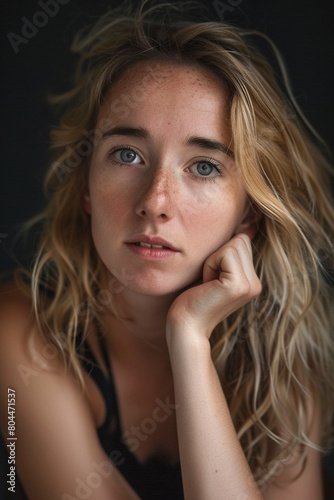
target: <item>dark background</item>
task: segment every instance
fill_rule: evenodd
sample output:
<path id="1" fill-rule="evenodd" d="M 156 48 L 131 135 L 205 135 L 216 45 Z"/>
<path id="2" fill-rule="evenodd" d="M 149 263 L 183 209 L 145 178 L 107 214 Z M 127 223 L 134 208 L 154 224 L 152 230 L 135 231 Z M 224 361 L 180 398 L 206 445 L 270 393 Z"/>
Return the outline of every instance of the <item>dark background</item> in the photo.
<path id="1" fill-rule="evenodd" d="M 120 1 L 61 0 L 58 11 L 53 17 L 49 14 L 45 26 L 37 27 L 37 32 L 25 43 L 18 44 L 16 54 L 8 36 L 9 32 L 21 37 L 25 22 L 22 17 L 44 24 L 43 18 L 35 14 L 43 11 L 40 4 L 47 4 L 47 0 L 8 0 L 0 5 L 1 61 L 1 104 L 0 209 L 0 273 L 5 273 L 15 267 L 13 255 L 20 259 L 24 258 L 24 250 L 15 242 L 20 224 L 37 213 L 43 206 L 43 179 L 48 163 L 49 134 L 50 126 L 57 123 L 46 101 L 48 93 L 56 93 L 66 90 L 74 61 L 69 52 L 69 47 L 74 34 L 80 27 L 92 22 L 109 7 L 118 6 Z M 220 3 L 201 0 L 208 8 L 208 18 L 214 20 L 222 19 L 245 28 L 257 29 L 270 36 L 282 54 L 288 67 L 294 95 L 307 118 L 334 152 L 334 96 L 334 38 L 331 0 L 226 0 Z M 331 457 L 328 461 L 330 474 L 334 477 L 334 461 Z M 328 491 L 328 499 L 334 499 L 334 493 Z"/>

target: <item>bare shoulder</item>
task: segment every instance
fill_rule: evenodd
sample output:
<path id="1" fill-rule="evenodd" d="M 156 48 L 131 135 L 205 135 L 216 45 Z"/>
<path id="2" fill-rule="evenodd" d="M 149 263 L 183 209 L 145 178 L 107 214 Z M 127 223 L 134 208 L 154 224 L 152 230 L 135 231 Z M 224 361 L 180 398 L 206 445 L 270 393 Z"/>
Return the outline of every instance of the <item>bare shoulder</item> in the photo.
<path id="1" fill-rule="evenodd" d="M 13 283 L 0 286 L 0 360 L 9 353 L 15 354 L 20 352 L 23 354 L 29 334 L 34 328 L 34 324 L 32 310 L 32 301 L 18 286 Z"/>
<path id="2" fill-rule="evenodd" d="M 31 320 L 32 306 L 32 302 L 29 296 L 21 290 L 17 284 L 13 283 L 7 283 L 0 286 L 0 318 L 1 332 L 3 332 L 6 326 L 20 323 L 22 324 L 27 323 Z"/>
<path id="3" fill-rule="evenodd" d="M 50 354 L 46 355 L 51 345 L 45 337 L 40 332 L 34 319 L 33 308 L 31 299 L 14 283 L 9 283 L 0 287 L 0 381 L 0 391 L 3 392 L 6 386 L 12 386 L 23 387 L 27 386 L 33 376 L 43 368 L 57 370 L 60 366 L 60 355 L 54 348 L 52 357 Z"/>
<path id="4" fill-rule="evenodd" d="M 32 303 L 30 299 L 15 283 L 11 282 L 12 283 L 7 283 L 0 286 L 0 318 L 2 321 L 16 318 L 21 317 L 23 320 L 22 315 L 26 315 L 27 311 L 31 311 Z M 13 313 L 17 313 L 13 316 L 12 315 Z"/>
<path id="5" fill-rule="evenodd" d="M 90 500 L 105 500 L 109 498 L 138 499 L 135 494 L 116 471 L 99 443 L 91 410 L 81 387 L 70 368 L 65 362 L 62 354 L 50 340 L 39 332 L 32 311 L 31 300 L 13 284 L 0 287 L 0 428 L 3 435 L 7 436 L 8 426 L 8 413 L 7 400 L 15 405 L 15 431 L 17 446 L 15 450 L 15 467 L 28 497 L 37 500 L 67 498 L 77 498 L 78 482 L 84 483 L 93 474 L 99 477 L 100 485 L 97 491 L 91 491 Z M 33 333 L 33 345 L 28 343 Z"/>
<path id="6" fill-rule="evenodd" d="M 33 336 L 36 355 L 46 348 L 47 341 L 38 329 L 33 311 L 33 305 L 30 297 L 14 283 L 9 283 L 0 287 L 0 366 L 4 369 L 8 368 L 10 371 L 14 365 L 18 366 L 18 363 L 23 362 L 29 365 L 32 361 L 30 344 Z"/>

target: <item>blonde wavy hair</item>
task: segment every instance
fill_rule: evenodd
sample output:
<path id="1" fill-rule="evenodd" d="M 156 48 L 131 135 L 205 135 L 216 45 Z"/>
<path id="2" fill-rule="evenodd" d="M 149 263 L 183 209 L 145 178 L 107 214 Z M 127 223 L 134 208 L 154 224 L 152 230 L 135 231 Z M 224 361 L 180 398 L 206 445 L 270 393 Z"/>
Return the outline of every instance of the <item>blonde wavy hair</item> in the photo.
<path id="1" fill-rule="evenodd" d="M 281 89 L 270 66 L 253 46 L 254 34 L 220 22 L 180 21 L 181 11 L 188 11 L 185 3 L 159 5 L 148 8 L 145 2 L 137 12 L 123 6 L 121 10 L 109 12 L 92 27 L 76 37 L 71 50 L 80 56 L 73 88 L 53 101 L 67 107 L 60 126 L 52 132 L 55 159 L 45 181 L 51 198 L 43 216 L 44 228 L 35 262 L 29 278 L 29 289 L 39 327 L 61 350 L 78 377 L 82 381 L 82 371 L 76 339 L 79 329 L 86 332 L 92 318 L 97 318 L 112 291 L 104 286 L 105 270 L 93 245 L 89 217 L 83 208 L 83 196 L 87 188 L 90 160 L 95 138 L 100 131 L 97 119 L 105 94 L 126 69 L 137 62 L 158 63 L 171 60 L 177 64 L 194 64 L 211 71 L 228 85 L 230 98 L 230 119 L 235 155 L 249 198 L 262 214 L 257 235 L 253 242 L 255 267 L 264 289 L 260 297 L 241 308 L 216 328 L 211 337 L 212 355 L 224 389 L 239 438 L 256 479 L 263 483 L 276 474 L 279 466 L 297 446 L 300 451 L 300 461 L 305 462 L 307 446 L 318 448 L 309 439 L 311 401 L 320 407 L 323 425 L 323 448 L 329 445 L 334 392 L 332 362 L 334 358 L 332 288 L 334 217 L 328 178 L 330 167 L 317 138 L 303 122 L 290 90 L 284 69 L 285 91 Z"/>

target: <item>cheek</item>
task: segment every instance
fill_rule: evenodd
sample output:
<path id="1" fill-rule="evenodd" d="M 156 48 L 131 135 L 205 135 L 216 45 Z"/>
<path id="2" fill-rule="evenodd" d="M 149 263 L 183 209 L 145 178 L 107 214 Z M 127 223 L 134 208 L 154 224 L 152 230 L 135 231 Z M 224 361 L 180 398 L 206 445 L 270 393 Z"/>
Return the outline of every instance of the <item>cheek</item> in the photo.
<path id="1" fill-rule="evenodd" d="M 239 206 L 241 206 L 243 200 L 239 193 L 236 193 L 234 189 L 226 184 L 216 184 L 202 181 L 205 185 L 196 189 L 192 189 L 183 199 L 184 210 L 188 217 L 210 230 L 217 228 L 238 217 L 239 213 Z"/>
<path id="2" fill-rule="evenodd" d="M 184 212 L 184 218 L 188 234 L 192 234 L 196 240 L 195 244 L 198 249 L 206 249 L 208 253 L 215 251 L 222 245 L 232 238 L 242 216 L 244 205 L 246 201 L 246 196 L 245 191 L 225 186 L 225 189 L 221 189 L 221 186 L 214 186 L 210 189 L 206 189 L 193 196 L 190 204 Z"/>
<path id="3" fill-rule="evenodd" d="M 114 260 L 114 251 L 119 244 L 119 240 L 118 235 L 121 234 L 121 230 L 124 223 L 124 219 L 127 215 L 125 210 L 128 210 L 124 197 L 118 195 L 117 191 L 111 190 L 105 185 L 98 185 L 91 188 L 91 233 L 95 248 L 101 260 L 108 269 L 113 273 L 113 268 L 116 264 Z"/>
<path id="4" fill-rule="evenodd" d="M 124 217 L 129 209 L 129 205 L 126 190 L 122 191 L 108 182 L 103 182 L 102 180 L 90 186 L 90 202 L 91 212 L 92 230 L 95 235 L 102 231 L 108 231 L 113 229 L 120 225 Z"/>

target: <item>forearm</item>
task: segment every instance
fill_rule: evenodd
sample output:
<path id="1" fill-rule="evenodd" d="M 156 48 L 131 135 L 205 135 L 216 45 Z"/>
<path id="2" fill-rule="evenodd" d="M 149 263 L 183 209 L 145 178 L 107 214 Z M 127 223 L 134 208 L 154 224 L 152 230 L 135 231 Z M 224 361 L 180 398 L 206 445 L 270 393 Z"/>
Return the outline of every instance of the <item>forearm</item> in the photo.
<path id="1" fill-rule="evenodd" d="M 185 495 L 186 500 L 221 500 L 222 496 L 225 500 L 257 500 L 262 498 L 238 440 L 222 388 L 210 355 L 210 345 L 208 339 L 197 336 L 180 331 L 174 332 L 168 336 L 168 342 L 174 379 L 176 404 L 178 404 L 177 421 L 180 455 Z"/>

